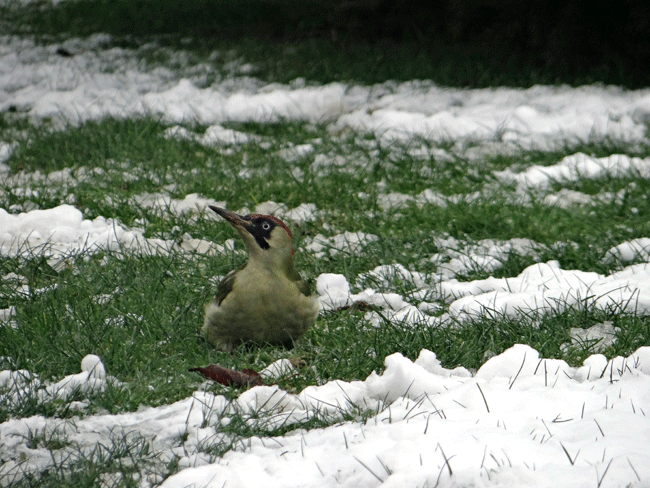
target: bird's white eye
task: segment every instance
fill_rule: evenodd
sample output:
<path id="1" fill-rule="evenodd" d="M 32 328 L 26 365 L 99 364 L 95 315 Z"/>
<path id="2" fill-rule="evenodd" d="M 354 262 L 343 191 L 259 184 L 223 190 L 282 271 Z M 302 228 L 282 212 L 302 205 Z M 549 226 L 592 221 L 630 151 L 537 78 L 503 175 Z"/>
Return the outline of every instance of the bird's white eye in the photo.
<path id="1" fill-rule="evenodd" d="M 264 222 L 262 225 L 262 229 L 267 230 L 269 230 L 271 228 L 271 224 L 267 222 Z"/>

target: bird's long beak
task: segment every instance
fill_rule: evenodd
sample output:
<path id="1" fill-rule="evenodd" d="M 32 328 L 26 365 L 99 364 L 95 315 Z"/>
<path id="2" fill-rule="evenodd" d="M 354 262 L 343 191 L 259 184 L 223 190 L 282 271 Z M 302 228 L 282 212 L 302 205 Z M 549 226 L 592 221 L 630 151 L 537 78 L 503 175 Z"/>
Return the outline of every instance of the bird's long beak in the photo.
<path id="1" fill-rule="evenodd" d="M 209 205 L 209 208 L 228 221 L 231 225 L 237 229 L 247 230 L 248 231 L 251 225 L 249 221 L 244 219 L 243 217 L 235 213 L 220 207 Z"/>

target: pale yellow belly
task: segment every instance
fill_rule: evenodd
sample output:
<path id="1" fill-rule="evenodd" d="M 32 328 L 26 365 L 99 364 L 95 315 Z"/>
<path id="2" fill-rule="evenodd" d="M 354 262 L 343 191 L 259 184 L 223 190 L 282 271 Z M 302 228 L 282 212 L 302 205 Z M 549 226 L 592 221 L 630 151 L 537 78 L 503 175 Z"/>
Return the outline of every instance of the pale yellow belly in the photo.
<path id="1" fill-rule="evenodd" d="M 283 276 L 242 273 L 234 283 L 233 289 L 220 305 L 212 301 L 206 308 L 206 315 L 202 332 L 208 341 L 218 346 L 228 349 L 233 345 L 243 342 L 282 344 L 289 344 L 300 337 L 315 321 L 318 314 L 318 300 L 316 296 L 307 297 L 299 292 L 295 283 Z"/>

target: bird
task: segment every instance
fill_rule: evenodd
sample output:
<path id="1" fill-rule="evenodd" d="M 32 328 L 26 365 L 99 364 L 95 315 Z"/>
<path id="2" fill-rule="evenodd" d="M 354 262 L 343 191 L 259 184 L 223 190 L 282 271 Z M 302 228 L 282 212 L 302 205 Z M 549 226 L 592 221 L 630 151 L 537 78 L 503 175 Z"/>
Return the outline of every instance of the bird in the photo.
<path id="1" fill-rule="evenodd" d="M 227 351 L 242 343 L 284 345 L 289 347 L 315 323 L 319 312 L 318 296 L 312 295 L 309 282 L 303 279 L 297 270 L 295 264 L 292 233 L 284 222 L 275 216 L 259 214 L 239 215 L 223 208 L 210 205 L 209 208 L 230 223 L 242 238 L 248 252 L 248 260 L 241 268 L 230 271 L 219 283 L 215 298 L 206 305 L 204 324 L 201 331 L 204 338 L 219 349 Z"/>

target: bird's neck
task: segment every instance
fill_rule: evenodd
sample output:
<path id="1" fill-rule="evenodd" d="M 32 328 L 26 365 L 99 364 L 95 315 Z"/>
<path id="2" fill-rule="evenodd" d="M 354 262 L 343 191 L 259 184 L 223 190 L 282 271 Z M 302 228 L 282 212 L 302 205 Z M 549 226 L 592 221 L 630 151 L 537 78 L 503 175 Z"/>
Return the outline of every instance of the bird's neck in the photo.
<path id="1" fill-rule="evenodd" d="M 276 274 L 283 274 L 290 277 L 295 275 L 297 272 L 295 265 L 294 255 L 288 254 L 281 257 L 261 254 L 258 255 L 250 257 L 246 267 L 253 271 L 262 273 L 264 271 Z"/>

